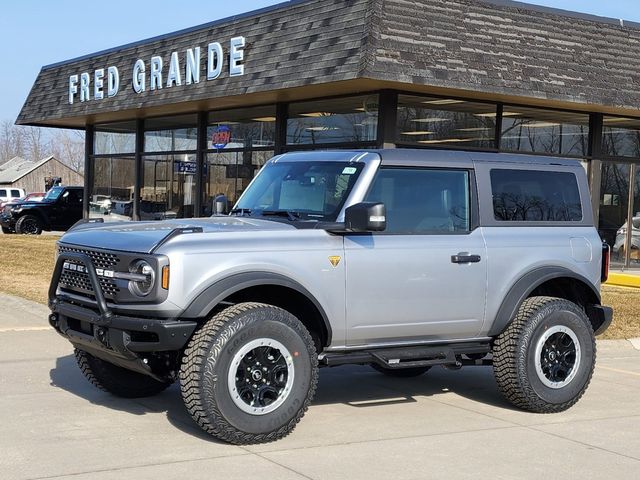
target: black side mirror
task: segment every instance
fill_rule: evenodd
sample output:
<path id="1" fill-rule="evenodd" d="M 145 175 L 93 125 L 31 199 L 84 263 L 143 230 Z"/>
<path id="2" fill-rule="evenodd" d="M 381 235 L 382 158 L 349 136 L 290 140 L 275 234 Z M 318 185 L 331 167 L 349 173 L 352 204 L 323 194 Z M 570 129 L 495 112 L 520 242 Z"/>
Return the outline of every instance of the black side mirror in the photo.
<path id="1" fill-rule="evenodd" d="M 380 202 L 362 202 L 348 207 L 345 211 L 345 230 L 353 232 L 361 232 L 384 231 L 386 228 L 386 212 L 385 205 Z"/>

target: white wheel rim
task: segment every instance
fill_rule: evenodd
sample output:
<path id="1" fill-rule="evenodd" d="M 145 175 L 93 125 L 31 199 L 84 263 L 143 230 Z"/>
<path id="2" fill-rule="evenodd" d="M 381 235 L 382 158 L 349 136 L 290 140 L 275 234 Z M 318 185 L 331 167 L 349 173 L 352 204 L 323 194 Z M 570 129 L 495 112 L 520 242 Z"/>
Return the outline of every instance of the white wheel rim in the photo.
<path id="1" fill-rule="evenodd" d="M 229 367 L 228 378 L 228 387 L 233 403 L 244 412 L 253 415 L 263 415 L 274 411 L 284 403 L 291 392 L 294 380 L 294 368 L 292 355 L 284 345 L 276 340 L 269 338 L 259 338 L 244 345 L 234 356 Z M 270 354 L 275 352 L 281 356 L 271 363 L 267 361 L 252 360 L 252 356 Z M 286 366 L 286 380 L 284 384 L 274 380 L 276 374 L 278 378 L 283 377 Z M 277 398 L 272 398 L 277 392 Z"/>
<path id="2" fill-rule="evenodd" d="M 581 360 L 581 350 L 579 341 L 576 334 L 569 327 L 556 325 L 550 328 L 545 331 L 536 344 L 535 353 L 535 370 L 540 381 L 546 386 L 553 389 L 557 389 L 562 388 L 569 384 L 575 377 L 579 369 Z M 571 354 L 571 358 L 567 358 L 567 354 L 563 352 L 556 344 L 556 340 L 566 342 L 567 339 L 571 341 L 565 346 Z M 564 364 L 560 367 L 560 371 L 565 371 L 562 375 L 555 374 L 550 370 L 564 361 Z M 551 346 L 547 343 L 550 339 Z M 564 377 L 561 381 L 558 377 Z"/>

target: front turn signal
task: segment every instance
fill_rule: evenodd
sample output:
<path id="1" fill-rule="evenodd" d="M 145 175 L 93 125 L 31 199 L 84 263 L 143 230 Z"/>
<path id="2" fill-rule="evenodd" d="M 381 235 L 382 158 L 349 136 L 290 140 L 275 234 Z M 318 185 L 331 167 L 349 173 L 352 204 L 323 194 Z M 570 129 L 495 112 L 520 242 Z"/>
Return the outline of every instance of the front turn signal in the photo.
<path id="1" fill-rule="evenodd" d="M 162 278 L 161 285 L 163 289 L 168 290 L 169 286 L 170 272 L 169 266 L 165 266 L 163 267 L 162 268 Z"/>

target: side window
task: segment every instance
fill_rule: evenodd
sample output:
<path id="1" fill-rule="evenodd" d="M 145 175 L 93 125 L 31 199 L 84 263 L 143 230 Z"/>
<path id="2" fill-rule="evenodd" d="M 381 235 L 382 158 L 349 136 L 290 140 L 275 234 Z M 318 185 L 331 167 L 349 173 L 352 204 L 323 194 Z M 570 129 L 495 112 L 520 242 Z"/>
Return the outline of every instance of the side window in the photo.
<path id="1" fill-rule="evenodd" d="M 7 190 L 3 189 L 0 189 L 0 197 L 7 197 Z"/>
<path id="2" fill-rule="evenodd" d="M 382 202 L 386 205 L 387 219 L 387 233 L 406 234 L 439 234 L 464 233 L 470 231 L 470 214 L 469 171 L 459 170 L 404 168 L 382 168 L 378 173 L 365 200 L 372 202 Z"/>
<path id="3" fill-rule="evenodd" d="M 11 197 L 17 198 L 21 197 L 20 191 L 18 190 L 11 190 Z"/>
<path id="4" fill-rule="evenodd" d="M 582 221 L 582 209 L 576 176 L 569 172 L 562 172 L 508 169 L 494 169 L 490 172 L 493 201 L 494 216 L 497 221 Z"/>

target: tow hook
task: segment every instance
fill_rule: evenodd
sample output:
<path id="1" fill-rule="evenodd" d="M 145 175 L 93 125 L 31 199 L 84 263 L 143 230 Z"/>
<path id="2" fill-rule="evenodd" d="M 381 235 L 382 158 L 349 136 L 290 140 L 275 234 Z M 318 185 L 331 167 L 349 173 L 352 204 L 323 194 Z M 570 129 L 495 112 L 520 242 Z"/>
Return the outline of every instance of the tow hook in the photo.
<path id="1" fill-rule="evenodd" d="M 104 345 L 108 347 L 108 342 L 107 333 L 106 329 L 102 327 L 98 327 L 95 332 L 95 337 Z"/>
<path id="2" fill-rule="evenodd" d="M 56 329 L 59 329 L 59 319 L 57 314 L 53 313 L 49 315 L 49 322 L 52 327 Z"/>

